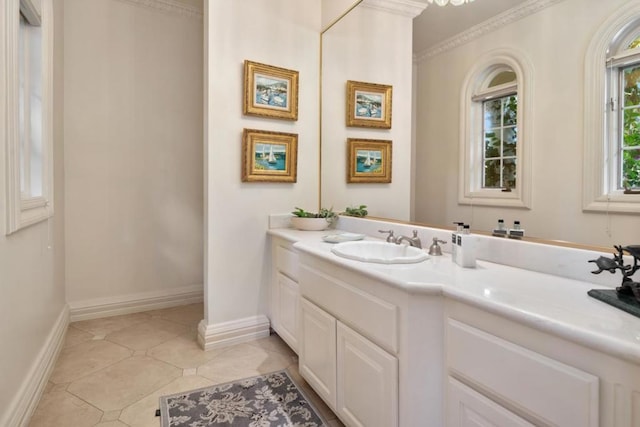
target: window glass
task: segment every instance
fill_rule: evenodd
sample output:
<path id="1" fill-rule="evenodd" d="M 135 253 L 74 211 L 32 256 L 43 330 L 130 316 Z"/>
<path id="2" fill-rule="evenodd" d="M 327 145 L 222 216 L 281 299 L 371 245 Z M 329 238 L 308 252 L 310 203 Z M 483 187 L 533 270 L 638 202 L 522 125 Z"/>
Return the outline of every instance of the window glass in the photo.
<path id="1" fill-rule="evenodd" d="M 19 146 L 20 170 L 20 190 L 23 198 L 41 197 L 43 193 L 43 169 L 42 118 L 42 34 L 41 27 L 30 25 L 21 14 L 20 19 L 19 44 L 19 51 L 18 55 L 19 63 L 19 134 L 20 142 Z"/>
<path id="2" fill-rule="evenodd" d="M 517 95 L 510 95 L 483 102 L 484 120 L 484 146 L 482 188 L 515 188 L 516 184 L 517 129 Z"/>
<path id="3" fill-rule="evenodd" d="M 620 177 L 620 187 L 634 189 L 640 188 L 640 65 L 636 64 L 622 69 L 624 85 L 623 91 L 622 126 L 622 137 L 620 146 L 622 163 Z"/>
<path id="4" fill-rule="evenodd" d="M 26 44 L 25 37 L 28 25 L 24 17 L 20 14 L 20 24 L 18 42 L 18 74 L 19 82 L 18 105 L 18 115 L 19 129 L 18 127 L 19 143 L 20 179 L 20 189 L 22 194 L 25 194 L 27 181 L 25 178 L 25 169 L 21 166 L 25 164 L 25 155 L 28 147 L 25 146 L 28 137 L 25 133 L 26 125 L 25 119 L 26 109 L 25 95 L 27 90 L 25 87 L 28 81 L 25 71 L 25 57 L 26 59 L 25 48 Z"/>
<path id="5" fill-rule="evenodd" d="M 31 197 L 39 197 L 43 195 L 42 189 L 43 179 L 42 127 L 43 123 L 42 100 L 42 40 L 41 27 L 37 26 L 29 26 L 29 79 L 30 83 L 29 87 L 30 131 L 30 145 L 29 150 L 30 163 L 29 167 L 30 177 L 30 184 L 29 193 Z"/>

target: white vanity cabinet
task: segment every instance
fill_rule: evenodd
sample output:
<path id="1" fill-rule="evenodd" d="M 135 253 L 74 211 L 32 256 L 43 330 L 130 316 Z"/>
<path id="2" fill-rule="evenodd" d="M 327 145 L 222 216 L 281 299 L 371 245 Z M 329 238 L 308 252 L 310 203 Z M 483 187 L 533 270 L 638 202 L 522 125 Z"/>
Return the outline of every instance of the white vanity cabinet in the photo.
<path id="1" fill-rule="evenodd" d="M 300 269 L 301 303 L 301 338 L 299 344 L 299 372 L 347 426 L 386 427 L 398 427 L 398 404 L 399 364 L 396 355 L 398 343 L 398 307 L 373 295 L 368 293 L 348 282 L 303 264 Z"/>
<path id="2" fill-rule="evenodd" d="M 302 330 L 299 355 L 299 369 L 300 373 L 347 426 L 394 427 L 398 425 L 398 359 L 311 302 L 302 298 Z"/>
<path id="3" fill-rule="evenodd" d="M 487 263 L 487 269 L 461 270 L 445 258 L 411 266 L 379 266 L 336 259 L 324 243 L 302 241 L 294 247 L 284 239 L 273 238 L 274 275 L 271 305 L 273 328 L 298 352 L 300 373 L 347 426 L 413 427 L 418 426 L 451 427 L 569 426 L 592 427 L 640 427 L 640 331 L 636 319 L 600 307 L 588 297 L 580 284 L 556 277 Z M 551 281 L 566 287 L 559 295 L 538 291 L 538 282 Z M 505 282 L 503 275 L 522 279 L 522 283 Z M 519 296 L 523 288 L 530 294 Z"/>
<path id="4" fill-rule="evenodd" d="M 271 301 L 270 307 L 271 315 L 271 327 L 296 353 L 298 350 L 299 322 L 300 310 L 298 276 L 298 268 L 299 262 L 298 255 L 290 242 L 274 237 L 272 241 L 272 258 Z"/>
<path id="5" fill-rule="evenodd" d="M 598 426 L 599 381 L 597 377 L 454 319 L 449 318 L 446 326 L 447 344 L 447 357 L 449 376 L 449 409 L 451 425 L 459 425 L 455 420 L 461 416 L 458 396 L 473 397 L 472 393 L 464 392 L 459 385 L 452 381 L 452 377 L 456 377 L 495 398 L 495 400 L 511 407 L 521 409 L 523 413 L 544 424 L 563 426 L 575 426 L 594 427 Z M 490 400 L 482 406 L 493 409 L 492 417 L 500 418 L 509 412 Z M 480 399 L 475 399 L 476 404 L 480 404 Z M 510 414 L 513 419 L 518 418 Z"/>
<path id="6" fill-rule="evenodd" d="M 445 364 L 446 426 L 478 426 L 491 425 L 500 426 L 541 425 L 595 427 L 635 427 L 640 425 L 640 365 L 594 349 L 452 299 L 447 299 L 445 311 Z"/>

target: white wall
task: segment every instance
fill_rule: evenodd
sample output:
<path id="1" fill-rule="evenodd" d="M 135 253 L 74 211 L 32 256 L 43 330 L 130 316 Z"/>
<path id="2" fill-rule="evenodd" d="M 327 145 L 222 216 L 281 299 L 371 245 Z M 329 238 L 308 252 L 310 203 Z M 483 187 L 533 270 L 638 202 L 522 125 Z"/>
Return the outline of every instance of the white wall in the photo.
<path id="1" fill-rule="evenodd" d="M 340 17 L 355 4 L 356 4 L 358 0 L 321 0 L 321 20 L 322 18 L 321 29 L 323 30 L 330 26 L 334 22 Z"/>
<path id="2" fill-rule="evenodd" d="M 582 213 L 582 184 L 584 60 L 587 46 L 600 25 L 615 11 L 631 0 L 565 0 L 539 12 L 419 63 L 417 80 L 416 167 L 416 221 L 450 226 L 452 221 L 471 222 L 474 229 L 491 230 L 501 217 L 509 224 L 515 219 L 519 219 L 529 234 L 550 239 L 566 240 L 590 245 L 636 244 L 640 239 L 637 215 Z M 468 71 L 479 57 L 491 49 L 512 48 L 520 51 L 529 58 L 534 67 L 533 86 L 533 124 L 531 141 L 533 156 L 532 210 L 524 210 L 461 205 L 457 204 L 460 106 L 461 85 Z M 611 237 L 606 232 L 610 223 Z"/>
<path id="3" fill-rule="evenodd" d="M 115 0 L 65 0 L 65 84 L 66 244 L 67 248 L 66 269 L 67 298 L 72 309 L 85 308 L 107 301 L 124 300 L 136 295 L 153 295 L 202 286 L 203 241 L 202 100 L 202 17 L 182 15 Z"/>
<path id="4" fill-rule="evenodd" d="M 207 324 L 211 325 L 266 314 L 268 273 L 267 244 L 268 213 L 291 212 L 295 206 L 315 208 L 318 198 L 318 104 L 320 1 L 278 0 L 208 0 L 208 30 L 207 89 L 206 125 L 209 131 L 205 134 L 207 172 L 205 289 Z M 247 116 L 242 115 L 243 63 L 244 59 L 299 71 L 299 118 L 296 122 Z M 241 143 L 243 127 L 298 134 L 297 183 L 241 183 Z"/>
<path id="5" fill-rule="evenodd" d="M 0 353 L 0 425 L 6 425 L 6 417 L 19 416 L 24 404 L 23 399 L 33 397 L 25 394 L 27 388 L 40 379 L 29 376 L 37 371 L 41 354 L 45 349 L 49 335 L 53 332 L 54 324 L 65 312 L 64 267 L 64 189 L 63 136 L 62 117 L 64 109 L 63 92 L 63 40 L 60 32 L 63 18 L 61 1 L 54 1 L 55 42 L 54 47 L 54 192 L 55 215 L 50 219 L 19 231 L 9 236 L 4 236 L 4 228 L 0 236 L 0 287 L 2 294 L 0 301 L 0 342 L 2 346 Z M 4 165 L 5 112 L 3 104 L 0 108 L 0 164 Z M 0 176 L 0 224 L 5 224 L 5 176 L 3 167 Z M 4 54 L 4 29 L 0 28 L 0 86 L 3 86 Z M 0 10 L 0 21 L 4 21 L 3 15 L 3 6 Z"/>
<path id="6" fill-rule="evenodd" d="M 323 99 L 322 126 L 322 205 L 340 212 L 351 206 L 368 205 L 369 215 L 408 220 L 410 215 L 411 182 L 412 66 L 412 17 L 368 7 L 365 1 L 323 35 L 323 61 L 322 84 Z M 392 85 L 392 129 L 377 129 L 346 127 L 346 80 Z M 391 184 L 371 183 L 347 183 L 347 138 L 392 140 L 392 180 Z"/>

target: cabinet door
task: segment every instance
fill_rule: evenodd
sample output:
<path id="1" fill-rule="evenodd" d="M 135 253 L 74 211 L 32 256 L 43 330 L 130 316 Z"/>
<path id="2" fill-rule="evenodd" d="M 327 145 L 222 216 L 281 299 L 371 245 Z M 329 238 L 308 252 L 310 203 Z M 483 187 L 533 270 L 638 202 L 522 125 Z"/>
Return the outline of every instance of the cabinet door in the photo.
<path id="1" fill-rule="evenodd" d="M 299 295 L 299 284 L 278 272 L 277 282 L 278 290 L 277 295 L 278 301 L 276 307 L 278 312 L 276 316 L 277 322 L 274 326 L 274 328 L 281 338 L 297 353 L 298 345 Z"/>
<path id="2" fill-rule="evenodd" d="M 533 427 L 533 425 L 521 418 L 474 390 L 449 376 L 448 384 L 447 415 L 447 427 L 499 427 L 504 426 L 525 427 Z"/>
<path id="3" fill-rule="evenodd" d="M 336 319 L 304 298 L 301 298 L 301 331 L 299 345 L 299 372 L 331 409 L 335 410 L 336 404 Z"/>
<path id="4" fill-rule="evenodd" d="M 398 360 L 394 357 L 370 341 L 338 321 L 337 329 L 337 413 L 349 426 L 384 427 L 393 427 L 398 425 Z"/>

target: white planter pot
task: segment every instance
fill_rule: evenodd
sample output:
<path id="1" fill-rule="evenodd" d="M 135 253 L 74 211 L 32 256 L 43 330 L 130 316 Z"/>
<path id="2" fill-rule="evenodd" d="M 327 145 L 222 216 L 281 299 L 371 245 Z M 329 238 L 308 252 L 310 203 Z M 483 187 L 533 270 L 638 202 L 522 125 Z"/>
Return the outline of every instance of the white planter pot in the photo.
<path id="1" fill-rule="evenodd" d="M 295 216 L 291 218 L 291 223 L 293 227 L 299 230 L 312 231 L 319 231 L 327 229 L 332 224 L 325 218 L 309 218 L 295 217 Z"/>

